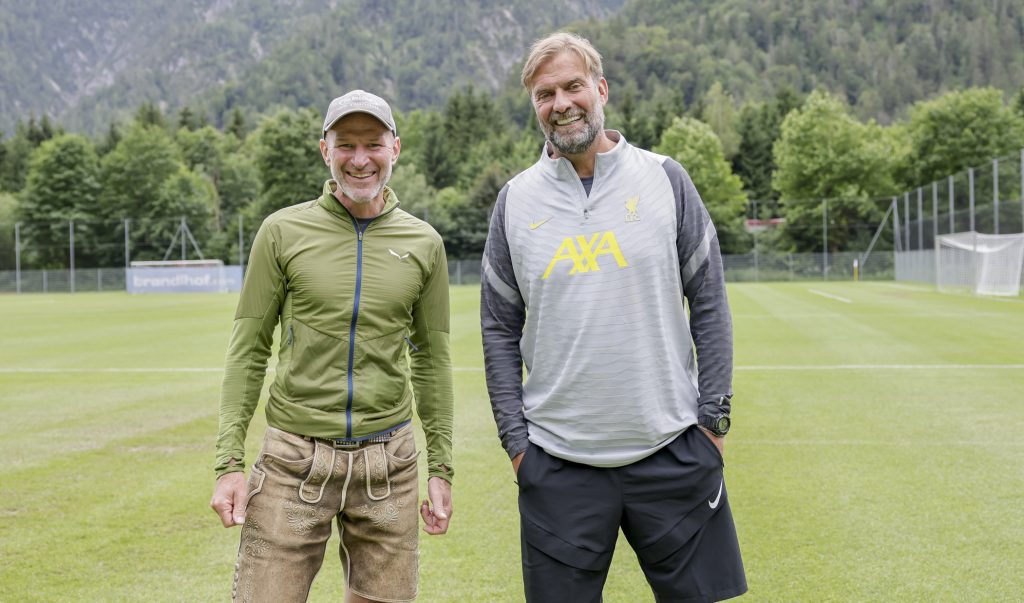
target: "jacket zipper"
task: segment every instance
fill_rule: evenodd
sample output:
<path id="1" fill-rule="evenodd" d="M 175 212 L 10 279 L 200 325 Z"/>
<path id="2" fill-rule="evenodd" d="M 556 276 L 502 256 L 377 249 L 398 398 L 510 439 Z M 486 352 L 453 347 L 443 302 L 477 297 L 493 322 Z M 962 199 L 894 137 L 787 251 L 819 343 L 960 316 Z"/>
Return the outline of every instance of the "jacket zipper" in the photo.
<path id="1" fill-rule="evenodd" d="M 358 315 L 360 304 L 362 272 L 363 240 L 364 233 L 373 219 L 368 220 L 360 229 L 359 221 L 352 217 L 353 225 L 357 234 L 357 270 L 353 312 L 350 327 L 348 363 L 347 377 L 348 393 L 346 411 L 346 438 L 352 438 L 352 409 L 354 397 L 354 376 L 353 371 L 355 340 Z"/>

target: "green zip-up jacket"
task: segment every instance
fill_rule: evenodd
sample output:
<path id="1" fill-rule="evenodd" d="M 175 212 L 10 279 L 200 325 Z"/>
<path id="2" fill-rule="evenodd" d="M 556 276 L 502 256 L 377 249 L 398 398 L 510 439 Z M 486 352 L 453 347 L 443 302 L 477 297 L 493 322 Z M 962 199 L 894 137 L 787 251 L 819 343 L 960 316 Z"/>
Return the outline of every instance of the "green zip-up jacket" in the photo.
<path id="1" fill-rule="evenodd" d="M 254 240 L 228 348 L 221 401 L 215 472 L 218 476 L 243 469 L 245 436 L 262 390 L 274 330 L 280 323 L 281 333 L 277 367 L 265 410 L 269 426 L 311 437 L 366 439 L 412 420 L 414 400 L 425 433 L 429 476 L 452 480 L 453 397 L 449 337 L 449 296 L 447 263 L 441 236 L 429 225 L 398 208 L 398 197 L 387 187 L 384 191 L 385 206 L 380 216 L 359 224 L 332 194 L 336 184 L 329 179 L 318 199 L 279 210 L 265 219 Z"/>

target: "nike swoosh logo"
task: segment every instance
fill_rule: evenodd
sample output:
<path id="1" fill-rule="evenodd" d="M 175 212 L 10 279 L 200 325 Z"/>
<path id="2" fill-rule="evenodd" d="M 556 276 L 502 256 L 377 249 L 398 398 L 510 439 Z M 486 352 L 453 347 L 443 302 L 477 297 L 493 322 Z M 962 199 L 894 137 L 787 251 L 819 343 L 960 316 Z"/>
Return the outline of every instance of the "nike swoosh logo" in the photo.
<path id="1" fill-rule="evenodd" d="M 530 230 L 534 230 L 538 228 L 546 223 L 552 219 L 552 218 L 549 217 L 541 221 L 532 223 L 530 224 L 529 225 Z"/>
<path id="2" fill-rule="evenodd" d="M 724 484 L 724 480 L 720 483 L 720 487 L 717 495 L 714 500 L 709 500 L 708 502 L 710 509 L 716 509 L 719 504 Z"/>

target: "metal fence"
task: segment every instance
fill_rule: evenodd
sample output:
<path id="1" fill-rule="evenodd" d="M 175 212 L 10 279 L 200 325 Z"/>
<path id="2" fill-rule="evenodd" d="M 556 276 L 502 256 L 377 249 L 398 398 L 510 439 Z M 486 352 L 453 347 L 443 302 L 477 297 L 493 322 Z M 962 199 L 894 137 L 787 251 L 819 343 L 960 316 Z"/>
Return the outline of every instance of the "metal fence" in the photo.
<path id="1" fill-rule="evenodd" d="M 854 279 L 854 260 L 861 261 L 862 257 L 859 253 L 762 254 L 723 255 L 726 279 L 730 282 L 758 281 L 849 280 Z M 113 268 L 65 269 L 44 270 L 0 271 L 0 293 L 69 293 L 126 290 L 126 269 L 122 267 Z M 895 274 L 893 253 L 874 253 L 865 269 L 859 270 L 859 279 L 892 280 Z M 480 284 L 480 260 L 451 260 L 449 264 L 449 281 L 453 285 Z"/>

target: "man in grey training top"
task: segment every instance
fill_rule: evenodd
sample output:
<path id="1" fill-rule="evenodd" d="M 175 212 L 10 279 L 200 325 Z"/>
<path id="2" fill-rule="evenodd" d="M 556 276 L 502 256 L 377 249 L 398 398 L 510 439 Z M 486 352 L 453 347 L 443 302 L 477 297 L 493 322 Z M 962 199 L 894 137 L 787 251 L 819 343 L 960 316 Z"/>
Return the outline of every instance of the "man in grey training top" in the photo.
<path id="1" fill-rule="evenodd" d="M 484 255 L 481 313 L 487 384 L 500 437 L 518 477 L 524 587 L 529 602 L 599 602 L 620 527 L 629 541 L 658 601 L 713 601 L 737 596 L 747 591 L 744 571 L 723 477 L 723 439 L 729 428 L 732 362 L 732 328 L 716 231 L 690 177 L 676 161 L 630 146 L 619 132 L 604 130 L 603 107 L 609 96 L 599 54 L 585 39 L 561 32 L 535 42 L 521 75 L 547 142 L 537 163 L 508 182 L 497 197 Z"/>

